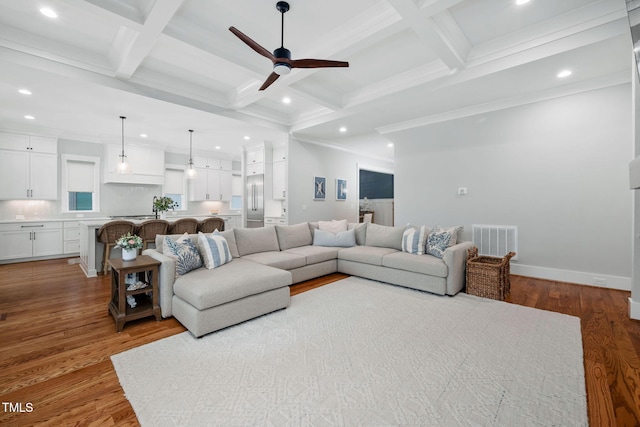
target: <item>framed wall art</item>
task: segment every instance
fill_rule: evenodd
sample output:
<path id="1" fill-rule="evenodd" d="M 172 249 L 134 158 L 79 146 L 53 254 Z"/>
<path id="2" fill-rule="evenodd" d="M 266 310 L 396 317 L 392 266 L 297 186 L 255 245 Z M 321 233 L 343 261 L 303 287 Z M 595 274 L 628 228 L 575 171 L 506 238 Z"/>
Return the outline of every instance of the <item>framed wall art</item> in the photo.
<path id="1" fill-rule="evenodd" d="M 325 200 L 326 196 L 326 178 L 322 177 L 314 177 L 314 200 Z"/>
<path id="2" fill-rule="evenodd" d="M 336 200 L 341 201 L 346 201 L 347 195 L 347 181 L 344 179 L 336 179 Z"/>

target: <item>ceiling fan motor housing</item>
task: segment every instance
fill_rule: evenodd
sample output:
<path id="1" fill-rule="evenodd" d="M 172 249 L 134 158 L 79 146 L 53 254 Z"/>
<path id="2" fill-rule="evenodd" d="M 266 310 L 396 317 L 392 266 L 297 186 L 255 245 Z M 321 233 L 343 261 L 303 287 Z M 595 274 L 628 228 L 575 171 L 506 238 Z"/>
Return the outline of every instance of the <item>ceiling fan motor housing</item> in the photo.
<path id="1" fill-rule="evenodd" d="M 274 72 L 279 75 L 284 75 L 290 72 L 291 67 L 288 63 L 284 62 L 274 62 Z M 274 50 L 273 54 L 277 59 L 284 58 L 290 61 L 291 57 L 291 53 L 287 48 L 281 47 Z"/>

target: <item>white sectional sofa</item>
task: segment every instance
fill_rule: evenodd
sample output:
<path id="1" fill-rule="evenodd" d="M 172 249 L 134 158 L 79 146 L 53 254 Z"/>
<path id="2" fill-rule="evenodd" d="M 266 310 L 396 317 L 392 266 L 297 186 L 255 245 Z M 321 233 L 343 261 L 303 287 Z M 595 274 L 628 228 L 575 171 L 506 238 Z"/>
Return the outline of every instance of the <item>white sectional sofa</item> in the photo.
<path id="1" fill-rule="evenodd" d="M 226 239 L 233 261 L 213 269 L 199 268 L 176 277 L 176 260 L 161 252 L 165 236 L 177 241 L 180 235 L 156 236 L 156 249 L 147 249 L 143 253 L 160 261 L 159 292 L 162 317 L 174 316 L 197 337 L 288 306 L 290 302 L 289 285 L 336 272 L 340 272 L 443 295 L 454 295 L 463 290 L 467 250 L 472 247 L 472 242 L 462 242 L 446 247 L 441 258 L 430 255 L 418 255 L 402 251 L 402 237 L 406 227 L 386 227 L 374 224 L 348 224 L 349 231 L 338 235 L 347 236 L 346 240 L 335 240 L 340 246 L 327 246 L 319 236 L 326 236 L 326 231 L 317 231 L 322 223 L 303 223 L 289 226 L 275 226 L 259 228 L 236 228 L 219 234 Z M 198 235 L 190 235 L 190 240 L 197 241 Z"/>

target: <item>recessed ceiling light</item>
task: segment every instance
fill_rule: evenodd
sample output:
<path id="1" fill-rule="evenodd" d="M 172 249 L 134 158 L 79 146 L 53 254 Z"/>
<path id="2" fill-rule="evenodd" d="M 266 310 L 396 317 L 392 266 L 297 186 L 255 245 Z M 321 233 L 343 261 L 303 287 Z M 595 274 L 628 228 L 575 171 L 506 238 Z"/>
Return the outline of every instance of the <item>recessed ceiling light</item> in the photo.
<path id="1" fill-rule="evenodd" d="M 568 70 L 561 70 L 557 75 L 558 78 L 564 78 L 570 76 L 572 73 L 572 71 Z"/>
<path id="2" fill-rule="evenodd" d="M 34 120 L 35 118 L 34 116 L 30 115 L 25 115 L 24 118 L 30 120 Z"/>
<path id="3" fill-rule="evenodd" d="M 516 4 L 519 5 L 523 5 L 529 2 L 531 0 L 516 0 Z"/>
<path id="4" fill-rule="evenodd" d="M 56 12 L 49 8 L 44 7 L 40 9 L 41 14 L 50 18 L 57 18 L 58 16 Z"/>
<path id="5" fill-rule="evenodd" d="M 148 137 L 148 135 L 143 133 L 139 135 L 141 136 L 139 137 L 146 138 Z"/>
<path id="6" fill-rule="evenodd" d="M 244 140 L 250 140 L 250 136 L 244 136 Z"/>
<path id="7" fill-rule="evenodd" d="M 24 95 L 30 95 L 33 93 L 27 89 L 19 89 L 18 92 Z"/>
<path id="8" fill-rule="evenodd" d="M 217 150 L 220 150 L 222 148 L 219 146 L 215 146 L 216 151 Z"/>
<path id="9" fill-rule="evenodd" d="M 283 103 L 286 104 L 290 104 L 291 102 L 291 98 L 287 97 L 284 97 L 282 100 Z"/>
<path id="10" fill-rule="evenodd" d="M 394 144 L 392 143 L 389 143 L 388 142 L 387 147 L 391 148 L 394 147 Z"/>
<path id="11" fill-rule="evenodd" d="M 343 133 L 347 131 L 347 128 L 343 126 L 344 127 L 340 127 L 339 130 L 342 134 Z"/>

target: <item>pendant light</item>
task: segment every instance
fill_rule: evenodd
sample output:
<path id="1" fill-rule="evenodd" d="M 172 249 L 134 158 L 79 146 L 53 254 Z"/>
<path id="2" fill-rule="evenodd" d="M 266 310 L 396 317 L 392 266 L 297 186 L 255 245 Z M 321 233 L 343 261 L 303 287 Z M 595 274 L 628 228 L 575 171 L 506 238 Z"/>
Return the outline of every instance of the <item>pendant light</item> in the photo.
<path id="1" fill-rule="evenodd" d="M 192 137 L 194 130 L 189 130 L 190 136 L 190 144 L 189 161 L 187 173 L 187 179 L 195 179 L 197 175 L 197 171 L 194 167 L 192 152 Z"/>
<path id="2" fill-rule="evenodd" d="M 122 151 L 120 156 L 120 161 L 117 167 L 117 173 L 122 174 L 128 174 L 133 173 L 130 164 L 126 161 L 126 157 L 124 149 L 124 120 L 127 118 L 124 116 L 120 116 L 122 123 Z"/>

